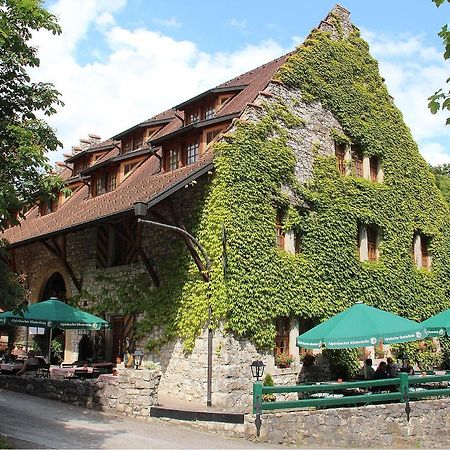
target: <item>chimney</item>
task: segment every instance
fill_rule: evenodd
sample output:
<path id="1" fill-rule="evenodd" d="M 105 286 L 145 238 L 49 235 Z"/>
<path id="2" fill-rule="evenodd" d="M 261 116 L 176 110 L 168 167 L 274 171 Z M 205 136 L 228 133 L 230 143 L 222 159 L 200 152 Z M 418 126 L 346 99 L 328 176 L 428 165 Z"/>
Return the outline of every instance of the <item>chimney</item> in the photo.
<path id="1" fill-rule="evenodd" d="M 88 134 L 89 140 L 91 144 L 95 144 L 100 142 L 101 141 L 101 137 L 99 135 L 93 134 Z"/>
<path id="2" fill-rule="evenodd" d="M 79 147 L 81 147 L 81 150 L 85 150 L 91 146 L 91 141 L 88 139 L 80 139 L 79 142 Z"/>

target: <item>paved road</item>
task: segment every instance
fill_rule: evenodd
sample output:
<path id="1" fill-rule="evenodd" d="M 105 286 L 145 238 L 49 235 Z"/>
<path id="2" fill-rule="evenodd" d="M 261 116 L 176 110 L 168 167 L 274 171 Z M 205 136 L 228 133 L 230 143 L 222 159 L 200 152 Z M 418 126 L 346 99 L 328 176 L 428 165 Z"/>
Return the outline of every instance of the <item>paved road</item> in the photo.
<path id="1" fill-rule="evenodd" d="M 194 449 L 209 448 L 214 449 L 263 448 L 275 448 L 237 439 L 227 439 L 211 434 L 194 430 L 184 429 L 168 423 L 156 423 L 110 415 L 28 395 L 0 389 L 0 433 L 14 438 L 20 447 L 31 448 L 109 448 Z"/>

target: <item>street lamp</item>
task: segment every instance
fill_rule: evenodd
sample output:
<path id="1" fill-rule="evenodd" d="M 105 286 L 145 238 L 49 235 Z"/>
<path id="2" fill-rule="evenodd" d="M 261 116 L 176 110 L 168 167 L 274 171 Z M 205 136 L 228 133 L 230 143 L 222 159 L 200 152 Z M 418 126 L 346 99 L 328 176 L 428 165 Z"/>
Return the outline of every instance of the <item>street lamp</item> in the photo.
<path id="1" fill-rule="evenodd" d="M 141 366 L 144 353 L 142 350 L 137 349 L 133 354 L 134 367 L 136 371 Z"/>
<path id="2" fill-rule="evenodd" d="M 251 367 L 252 375 L 258 382 L 263 375 L 265 367 L 265 365 L 262 361 L 258 360 L 254 360 L 250 366 Z"/>

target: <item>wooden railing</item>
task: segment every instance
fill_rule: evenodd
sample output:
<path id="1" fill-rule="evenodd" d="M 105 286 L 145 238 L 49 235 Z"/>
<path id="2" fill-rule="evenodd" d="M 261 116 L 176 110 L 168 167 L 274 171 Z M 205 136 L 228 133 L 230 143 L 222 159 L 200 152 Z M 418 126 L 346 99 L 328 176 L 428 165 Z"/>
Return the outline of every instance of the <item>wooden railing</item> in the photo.
<path id="1" fill-rule="evenodd" d="M 256 416 L 256 423 L 258 437 L 261 424 L 261 415 L 263 411 L 316 407 L 323 408 L 358 405 L 366 405 L 375 403 L 396 402 L 406 402 L 405 410 L 408 421 L 410 410 L 409 399 L 419 399 L 440 396 L 450 396 L 450 373 L 448 372 L 444 375 L 409 376 L 405 373 L 400 373 L 399 377 L 380 380 L 369 380 L 349 382 L 304 384 L 292 386 L 263 386 L 262 382 L 255 382 L 253 386 L 253 412 Z M 304 394 L 305 398 L 294 400 L 286 400 L 264 401 L 264 396 L 271 398 L 276 394 L 286 394 L 288 393 Z M 313 396 L 320 393 L 320 398 L 314 398 Z"/>

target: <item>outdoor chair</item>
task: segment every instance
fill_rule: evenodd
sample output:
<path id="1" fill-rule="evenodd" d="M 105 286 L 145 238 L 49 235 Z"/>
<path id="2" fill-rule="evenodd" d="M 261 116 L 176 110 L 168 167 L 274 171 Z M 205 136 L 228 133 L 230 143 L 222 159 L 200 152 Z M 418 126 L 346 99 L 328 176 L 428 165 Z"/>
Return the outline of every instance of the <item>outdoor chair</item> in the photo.
<path id="1" fill-rule="evenodd" d="M 36 376 L 39 378 L 49 378 L 50 376 L 50 364 L 41 364 L 38 368 L 36 372 Z"/>

